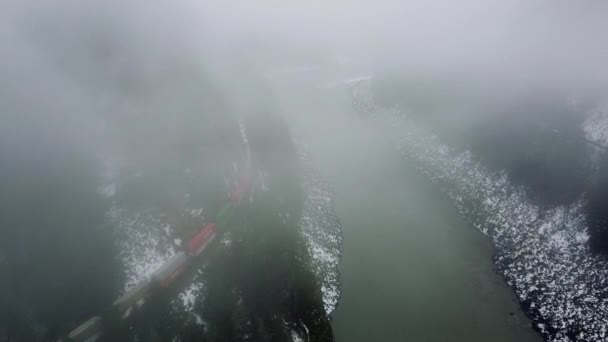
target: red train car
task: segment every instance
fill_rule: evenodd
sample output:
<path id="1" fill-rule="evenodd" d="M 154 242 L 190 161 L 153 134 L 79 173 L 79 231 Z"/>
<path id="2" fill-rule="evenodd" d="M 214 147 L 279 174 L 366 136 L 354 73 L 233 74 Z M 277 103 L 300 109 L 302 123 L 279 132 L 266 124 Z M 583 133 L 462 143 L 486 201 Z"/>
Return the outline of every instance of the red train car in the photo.
<path id="1" fill-rule="evenodd" d="M 196 256 L 200 254 L 215 238 L 217 234 L 216 223 L 209 223 L 202 228 L 188 243 L 187 252 L 189 256 Z"/>

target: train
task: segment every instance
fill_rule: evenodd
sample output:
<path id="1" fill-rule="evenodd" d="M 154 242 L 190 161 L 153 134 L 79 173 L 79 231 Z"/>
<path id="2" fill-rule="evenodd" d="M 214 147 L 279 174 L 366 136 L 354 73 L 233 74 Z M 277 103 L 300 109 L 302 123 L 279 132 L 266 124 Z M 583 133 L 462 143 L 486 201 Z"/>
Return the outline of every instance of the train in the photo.
<path id="1" fill-rule="evenodd" d="M 133 287 L 129 289 L 119 298 L 111 306 L 125 317 L 129 314 L 131 309 L 134 305 L 143 303 L 146 297 L 150 295 L 151 291 L 154 287 L 169 287 L 188 267 L 191 262 L 198 256 L 214 241 L 217 236 L 217 225 L 214 223 L 209 223 L 202 227 L 187 243 L 185 251 L 179 252 L 175 254 L 149 276 Z M 67 340 L 75 342 L 89 342 L 97 340 L 101 334 L 102 330 L 102 320 L 99 316 L 95 316 L 85 322 L 73 330 L 68 335 Z"/>

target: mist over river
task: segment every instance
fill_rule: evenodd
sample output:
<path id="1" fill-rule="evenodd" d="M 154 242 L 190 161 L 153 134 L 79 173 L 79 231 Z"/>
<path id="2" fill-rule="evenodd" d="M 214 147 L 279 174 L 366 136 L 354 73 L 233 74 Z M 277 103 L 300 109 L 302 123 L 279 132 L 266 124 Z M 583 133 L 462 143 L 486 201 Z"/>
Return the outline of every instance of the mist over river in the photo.
<path id="1" fill-rule="evenodd" d="M 403 160 L 397 151 L 373 125 L 358 118 L 352 107 L 350 98 L 344 88 L 317 87 L 323 82 L 297 82 L 279 81 L 276 90 L 281 110 L 288 119 L 293 135 L 310 149 L 313 163 L 336 193 L 335 210 L 341 220 L 344 238 L 341 271 L 342 296 L 331 321 L 337 341 L 540 341 L 538 334 L 531 329 L 530 322 L 522 312 L 512 291 L 496 271 L 492 261 L 493 249 L 488 239 L 463 219 L 448 198 L 415 169 L 413 164 Z"/>

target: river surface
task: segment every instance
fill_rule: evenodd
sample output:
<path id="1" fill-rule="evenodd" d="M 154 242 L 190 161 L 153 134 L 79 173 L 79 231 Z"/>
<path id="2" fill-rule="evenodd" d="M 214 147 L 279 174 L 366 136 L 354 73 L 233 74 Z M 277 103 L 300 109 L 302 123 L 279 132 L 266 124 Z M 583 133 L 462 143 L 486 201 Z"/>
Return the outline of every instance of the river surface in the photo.
<path id="1" fill-rule="evenodd" d="M 283 84 L 276 89 L 280 110 L 286 113 L 294 136 L 309 149 L 313 164 L 335 191 L 335 209 L 342 222 L 344 238 L 341 266 L 342 296 L 337 308 L 332 315 L 334 333 L 338 341 L 494 341 L 541 341 L 540 337 L 530 328 L 530 322 L 521 311 L 512 291 L 495 271 L 492 261 L 493 250 L 488 240 L 461 217 L 445 196 L 398 153 L 388 140 L 368 122 L 357 118 L 345 89 L 315 89 L 302 84 L 294 88 Z"/>

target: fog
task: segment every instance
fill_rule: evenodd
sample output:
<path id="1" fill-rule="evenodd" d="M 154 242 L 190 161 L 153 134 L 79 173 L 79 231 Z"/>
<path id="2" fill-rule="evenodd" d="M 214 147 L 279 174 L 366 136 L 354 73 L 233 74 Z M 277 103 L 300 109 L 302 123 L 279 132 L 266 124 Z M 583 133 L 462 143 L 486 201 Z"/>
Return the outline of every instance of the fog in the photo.
<path id="1" fill-rule="evenodd" d="M 116 88 L 131 83 L 144 84 L 176 64 L 201 66 L 228 97 L 245 97 L 252 91 L 249 86 L 235 87 L 235 78 L 258 78 L 274 68 L 293 66 L 335 67 L 337 62 L 349 62 L 363 73 L 402 73 L 480 82 L 486 87 L 534 88 L 562 88 L 575 95 L 606 85 L 607 74 L 604 65 L 608 52 L 606 4 L 598 1 L 488 1 L 468 0 L 457 4 L 420 1 L 350 1 L 346 3 L 328 4 L 322 1 L 300 2 L 208 2 L 184 1 L 173 4 L 152 5 L 139 1 L 108 1 L 103 4 L 81 3 L 63 0 L 46 2 L 9 2 L 2 13 L 4 86 L 19 94 L 39 88 L 40 96 L 52 97 L 48 88 L 66 100 L 55 101 L 55 105 L 90 106 L 111 105 L 126 96 Z M 75 111 L 65 108 L 64 114 Z"/>
<path id="2" fill-rule="evenodd" d="M 308 219 L 306 196 L 309 175 L 300 169 L 297 156 L 306 155 L 306 163 L 337 189 L 335 211 L 333 199 L 319 212 L 345 221 L 344 266 L 345 310 L 337 312 L 334 328 L 337 339 L 404 339 L 385 325 L 398 326 L 391 318 L 422 312 L 418 331 L 413 326 L 411 336 L 441 340 L 454 332 L 439 329 L 433 336 L 429 319 L 447 320 L 463 339 L 486 341 L 492 333 L 481 328 L 467 338 L 466 330 L 486 324 L 502 334 L 503 341 L 536 339 L 512 292 L 500 279 L 491 263 L 493 251 L 455 210 L 445 208 L 446 216 L 434 217 L 445 204 L 434 184 L 417 173 L 420 168 L 396 152 L 397 144 L 383 144 L 384 133 L 370 134 L 380 124 L 360 119 L 389 108 L 396 109 L 454 151 L 468 151 L 492 172 L 501 172 L 539 208 L 551 210 L 587 201 L 592 250 L 604 256 L 608 250 L 608 230 L 604 213 L 606 158 L 589 145 L 604 146 L 583 133 L 583 124 L 608 98 L 608 3 L 601 1 L 532 0 L 398 1 L 184 1 L 166 2 L 132 1 L 8 0 L 0 13 L 0 199 L 0 270 L 9 280 L 0 285 L 0 307 L 8 307 L 0 316 L 0 341 L 55 340 L 102 310 L 132 285 L 133 279 L 149 277 L 134 260 L 148 233 L 122 229 L 148 214 L 160 232 L 174 230 L 163 237 L 173 254 L 204 224 L 223 220 L 225 202 L 242 179 L 261 184 L 259 192 L 272 194 L 243 211 L 255 218 L 250 226 L 297 226 L 301 217 Z M 204 337 L 214 341 L 229 329 L 219 324 L 228 310 L 216 309 L 234 299 L 234 316 L 258 315 L 252 339 L 288 338 L 272 310 L 284 310 L 284 302 L 265 305 L 261 299 L 243 310 L 241 297 L 217 295 L 227 302 L 197 302 L 197 316 L 181 316 L 157 303 L 155 314 L 143 313 L 133 321 L 151 321 L 131 330 L 133 340 L 163 340 L 187 323 L 179 338 L 185 342 L 200 332 L 192 322 L 208 322 Z M 303 241 L 269 228 L 271 248 L 263 243 L 209 267 L 209 291 L 231 288 L 211 277 L 254 285 L 249 298 L 275 298 L 270 294 L 295 291 L 269 286 L 263 281 L 289 273 L 278 261 L 249 262 L 258 248 L 285 254 L 286 246 L 293 247 L 295 259 L 308 263 Z M 289 274 L 305 285 L 289 285 L 306 294 L 295 312 L 280 316 L 297 337 L 314 326 L 310 340 L 333 340 L 323 289 L 340 285 L 337 264 L 343 250 L 338 246 L 323 271 L 336 275 L 329 285 L 299 268 Z M 363 303 L 359 294 L 370 277 L 404 284 L 414 277 L 423 285 L 389 287 L 394 303 L 379 295 Z M 388 274 L 375 271 L 404 258 L 432 260 L 433 271 L 417 270 Z M 399 312 L 416 292 L 450 306 L 440 315 L 413 301 L 411 312 Z M 449 298 L 444 288 L 423 284 L 440 282 L 455 269 L 461 270 Z M 490 300 L 478 305 L 471 282 L 487 282 Z M 350 313 L 373 307 L 377 320 L 366 333 L 362 318 Z M 380 236 L 361 234 L 367 216 L 379 218 Z M 226 246 L 254 238 L 236 229 Z M 387 249 L 383 255 L 367 255 L 367 240 Z M 226 275 L 221 266 L 233 262 L 245 276 Z M 162 331 L 163 313 L 174 318 L 172 333 Z M 373 101 L 361 114 L 360 86 Z M 342 244 L 336 227 L 326 244 Z M 358 201 L 381 188 L 384 198 Z M 283 211 L 275 222 L 263 216 L 274 210 Z M 462 307 L 477 312 L 468 321 Z M 433 254 L 419 249 L 421 244 L 432 246 Z M 261 271 L 264 262 L 279 271 Z M 402 246 L 392 245 L 394 239 L 408 239 Z M 163 242 L 148 243 L 157 253 Z M 69 293 L 77 293 L 61 311 Z M 48 295 L 39 294 L 49 280 Z M 78 292 L 94 281 L 99 286 Z M 361 258 L 369 258 L 369 265 L 358 265 Z M 503 316 L 515 311 L 507 325 Z M 454 234 L 453 226 L 468 232 Z M 246 173 L 258 168 L 256 178 Z"/>
<path id="3" fill-rule="evenodd" d="M 402 69 L 414 71 L 436 72 L 479 77 L 489 82 L 506 78 L 522 79 L 547 85 L 577 81 L 584 83 L 604 82 L 603 61 L 606 57 L 605 16 L 606 5 L 599 2 L 535 1 L 466 1 L 456 4 L 419 1 L 383 1 L 376 3 L 361 1 L 329 5 L 319 2 L 285 4 L 277 2 L 211 6 L 204 9 L 209 32 L 218 38 L 226 35 L 236 40 L 249 36 L 282 45 L 283 49 L 316 50 L 320 54 L 339 56 L 364 62 L 374 69 Z"/>

